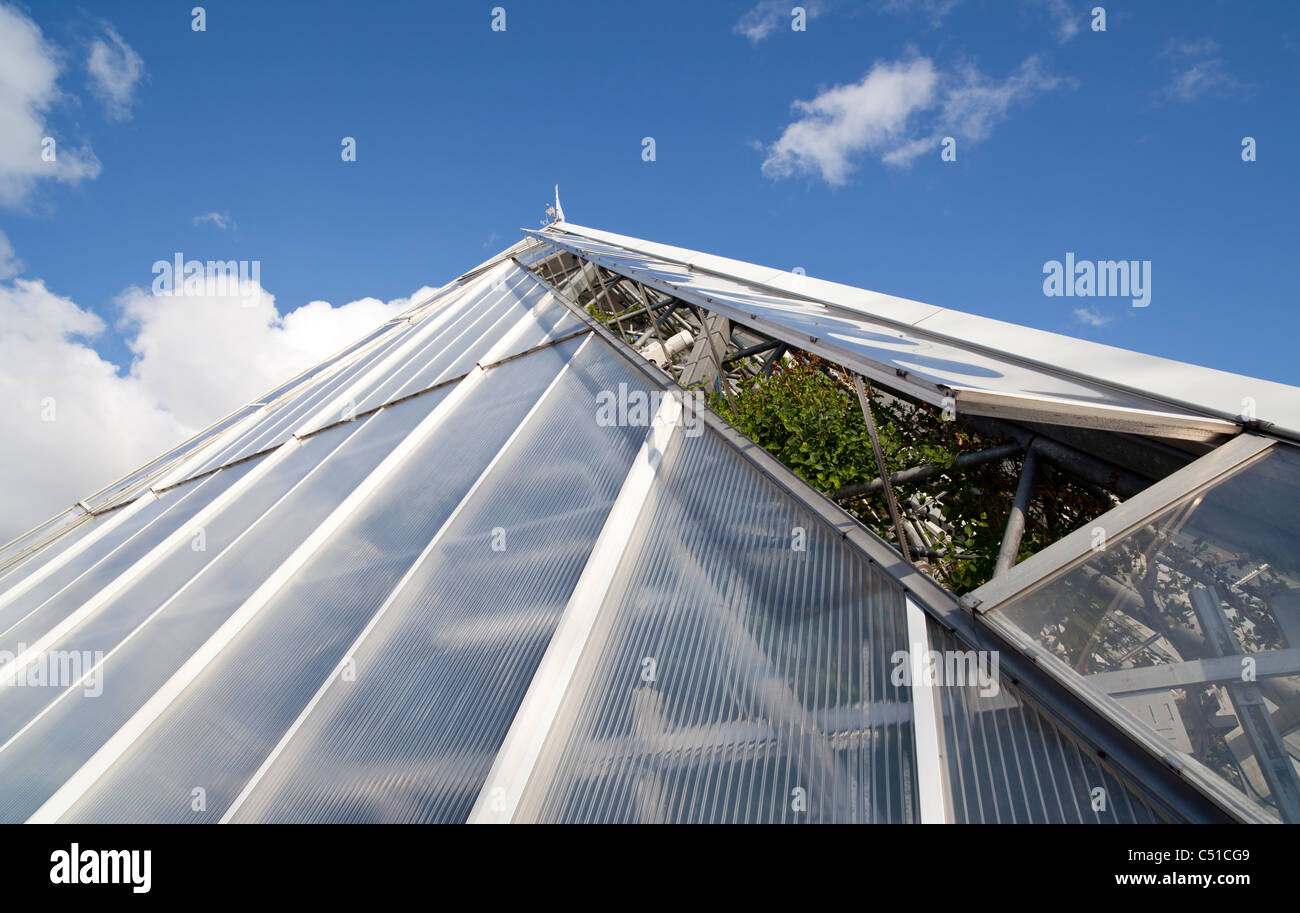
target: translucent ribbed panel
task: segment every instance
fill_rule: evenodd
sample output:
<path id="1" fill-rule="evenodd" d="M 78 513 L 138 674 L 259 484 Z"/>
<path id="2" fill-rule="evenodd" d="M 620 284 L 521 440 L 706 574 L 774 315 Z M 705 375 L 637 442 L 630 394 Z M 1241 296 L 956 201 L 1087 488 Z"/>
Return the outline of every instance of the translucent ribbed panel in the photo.
<path id="1" fill-rule="evenodd" d="M 466 818 L 646 431 L 640 427 L 602 427 L 594 421 L 597 394 L 633 380 L 622 361 L 593 343 L 583 349 L 404 586 L 353 655 L 356 681 L 334 680 L 236 815 L 235 820 L 398 821 L 462 821 Z M 494 369 L 487 378 L 515 376 L 506 389 L 518 388 L 540 364 L 553 364 L 583 341 L 577 339 Z"/>
<path id="2" fill-rule="evenodd" d="M 552 734 L 521 805 L 523 820 L 571 822 L 878 822 L 915 820 L 917 814 L 909 690 L 891 684 L 889 657 L 906 646 L 905 602 L 891 582 L 709 431 L 670 450 L 638 522 Z"/>
<path id="3" fill-rule="evenodd" d="M 27 555 L 16 555 L 0 573 L 0 598 L 12 587 L 47 565 L 50 561 L 67 552 L 99 528 L 102 523 L 107 522 L 107 518 L 88 515 L 78 510 L 78 518 L 69 518 L 69 527 L 40 547 L 33 548 Z"/>
<path id="4" fill-rule="evenodd" d="M 121 518 L 116 526 L 28 589 L 14 597 L 0 608 L 0 649 L 14 651 L 19 643 L 32 643 L 55 624 L 150 552 L 241 476 L 241 471 L 220 473 L 165 493 L 156 500 Z"/>
<path id="5" fill-rule="evenodd" d="M 0 551 L 0 567 L 7 567 L 18 561 L 26 559 L 33 553 L 77 525 L 86 514 L 82 508 L 74 506 L 61 512 L 34 529 L 24 533 L 6 543 Z"/>
<path id="6" fill-rule="evenodd" d="M 401 363 L 357 393 L 357 410 L 364 411 L 416 391 L 408 382 L 419 373 L 427 373 L 439 382 L 463 375 L 464 371 L 447 371 L 467 351 L 482 352 L 492 347 L 520 315 L 511 315 L 513 301 L 508 286 L 504 285 L 487 291 L 470 302 L 450 321 L 406 356 Z M 512 285 L 520 285 L 517 277 L 510 281 Z"/>
<path id="7" fill-rule="evenodd" d="M 534 316 L 535 321 L 524 330 L 512 346 L 515 352 L 521 352 L 560 337 L 586 325 L 570 308 L 557 298 L 552 297 L 538 308 Z M 540 296 L 530 296 L 531 301 L 541 300 Z"/>
<path id="8" fill-rule="evenodd" d="M 395 392 L 403 387 L 411 378 L 435 361 L 445 368 L 459 351 L 487 335 L 488 343 L 498 335 L 493 329 L 509 306 L 504 290 L 498 289 L 486 300 L 475 301 L 472 307 L 463 308 L 448 322 L 411 352 L 406 355 L 404 361 L 357 393 L 358 411 L 365 411 L 396 398 Z"/>
<path id="9" fill-rule="evenodd" d="M 368 408 L 388 399 L 409 395 L 471 370 L 503 336 L 521 327 L 520 334 L 511 342 L 509 355 L 516 353 L 550 339 L 548 330 L 561 316 L 544 307 L 531 318 L 528 312 L 542 304 L 547 292 L 526 272 L 510 264 L 509 270 L 492 282 L 489 292 L 484 293 L 485 306 L 476 302 L 472 305 L 479 317 L 454 345 L 449 345 L 436 355 L 409 366 L 415 369 L 402 372 L 400 383 L 383 385 L 362 406 Z"/>
<path id="10" fill-rule="evenodd" d="M 195 549 L 189 538 L 57 644 L 57 649 L 71 653 L 103 654 L 103 694 L 87 695 L 84 688 L 32 690 L 49 691 L 50 709 L 0 752 L 0 821 L 25 818 L 124 724 L 405 436 L 437 402 L 437 393 L 379 413 L 370 419 L 310 438 L 253 484 L 204 527 L 203 549 Z"/>
<path id="11" fill-rule="evenodd" d="M 149 484 L 158 484 L 165 474 L 208 448 L 213 448 L 213 458 L 218 452 L 230 453 L 228 448 L 252 427 L 260 424 L 257 413 L 272 413 L 266 406 L 283 398 L 293 399 L 385 335 L 398 333 L 398 326 L 385 325 L 371 332 L 339 353 L 297 376 L 264 395 L 254 404 L 241 408 L 153 461 L 83 500 L 93 511 L 100 512 L 135 497 Z M 0 570 L 5 570 L 15 563 L 30 562 L 32 555 L 24 556 L 23 552 L 37 546 L 35 552 L 48 551 L 52 544 L 62 546 L 67 533 L 75 530 L 81 534 L 88 526 L 77 522 L 86 514 L 81 508 L 75 507 L 59 515 L 31 532 L 5 545 L 0 551 Z M 201 472 L 230 461 L 210 458 Z M 9 582 L 6 577 L 0 576 L 0 592 Z M 220 441 L 221 436 L 228 432 L 234 436 L 230 440 Z M 197 469 L 186 474 L 192 476 L 200 473 Z"/>
<path id="12" fill-rule="evenodd" d="M 247 467 L 233 467 L 195 484 L 193 493 L 125 544 L 123 548 L 95 567 L 76 583 L 49 601 L 15 628 L 16 635 L 6 648 L 18 653 L 20 643 L 29 646 L 122 574 L 130 571 L 133 564 L 234 483 L 247 471 Z M 0 746 L 12 738 L 57 700 L 63 690 L 52 685 L 40 687 L 0 687 Z M 110 603 L 100 610 L 106 614 L 88 620 L 80 631 L 74 630 L 63 638 L 56 648 L 71 652 L 73 645 L 88 642 L 97 644 L 84 649 L 108 651 L 102 632 L 107 631 L 109 638 L 119 636 L 137 620 L 157 605 L 156 600 L 152 603 L 124 604 L 127 611 Z M 4 769 L 4 751 L 0 749 L 0 777 Z"/>
<path id="13" fill-rule="evenodd" d="M 507 366 L 489 376 L 321 550 L 180 700 L 71 816 L 75 819 L 203 821 L 218 819 L 337 664 L 348 647 L 401 579 L 564 363 L 577 345 L 531 366 Z M 196 785 L 207 790 L 208 812 L 195 813 L 185 798 Z M 421 397 L 391 408 L 403 409 L 426 398 Z"/>
<path id="14" fill-rule="evenodd" d="M 220 435 L 234 428 L 258 411 L 262 407 L 246 406 L 165 455 L 83 502 L 97 512 L 114 504 L 123 502 L 143 492 L 146 486 L 163 481 L 165 474 L 180 466 L 186 460 L 197 455 L 206 448 L 215 444 Z"/>
<path id="15" fill-rule="evenodd" d="M 361 354 L 353 361 L 301 389 L 266 412 L 265 416 L 229 443 L 219 449 L 190 475 L 197 475 L 278 445 L 286 440 L 317 412 L 328 405 L 368 370 L 407 340 L 417 330 L 410 326 L 399 326 L 395 331 L 385 336 L 373 347 Z"/>
<path id="16" fill-rule="evenodd" d="M 338 365 L 346 363 L 373 343 L 386 337 L 392 338 L 404 331 L 404 325 L 389 323 L 375 329 L 337 354 L 262 396 L 258 401 L 262 403 L 270 403 L 292 393 L 300 392 L 313 382 L 323 377 Z"/>
<path id="17" fill-rule="evenodd" d="M 263 448 L 251 446 L 253 439 L 269 427 L 283 422 L 286 408 L 297 409 L 345 366 L 360 358 L 369 347 L 385 348 L 409 330 L 406 325 L 394 325 L 388 324 L 378 328 L 338 354 L 259 398 L 257 405 L 250 407 L 251 411 L 264 413 L 245 423 L 246 427 L 232 430 L 230 438 L 214 448 L 211 456 L 202 466 L 188 473 L 192 476 L 230 462 L 239 455 L 247 455 Z M 205 439 L 204 446 L 214 443 Z"/>
<path id="18" fill-rule="evenodd" d="M 945 749 L 946 771 L 954 821 L 961 823 L 1159 823 L 1166 820 L 1139 795 L 1127 787 L 1109 766 L 1018 695 L 1018 689 L 1002 676 L 995 691 L 978 683 L 942 684 L 933 688 L 941 715 L 941 736 Z M 959 642 L 931 620 L 929 627 L 931 649 L 945 655 L 967 652 Z"/>

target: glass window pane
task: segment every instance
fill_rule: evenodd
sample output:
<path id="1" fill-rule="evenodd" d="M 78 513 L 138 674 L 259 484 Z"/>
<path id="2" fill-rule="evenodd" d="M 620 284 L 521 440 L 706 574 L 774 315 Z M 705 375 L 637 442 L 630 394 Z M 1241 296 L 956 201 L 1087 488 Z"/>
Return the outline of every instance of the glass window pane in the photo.
<path id="1" fill-rule="evenodd" d="M 1125 535 L 1099 543 L 1086 559 L 993 610 L 989 617 L 1027 634 L 1179 752 L 1191 756 L 1261 809 L 1290 821 L 1300 814 L 1300 689 L 1295 685 L 1300 657 L 1300 452 L 1280 443 L 1216 483 L 1173 504 Z"/>

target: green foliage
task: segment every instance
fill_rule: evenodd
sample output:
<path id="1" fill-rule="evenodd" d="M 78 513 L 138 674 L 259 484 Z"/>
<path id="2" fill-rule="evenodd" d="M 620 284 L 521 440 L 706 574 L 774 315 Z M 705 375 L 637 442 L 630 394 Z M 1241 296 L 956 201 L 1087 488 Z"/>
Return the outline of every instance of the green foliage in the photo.
<path id="1" fill-rule="evenodd" d="M 830 491 L 874 474 L 874 462 L 867 427 L 857 403 L 850 401 L 832 379 L 811 362 L 800 362 L 761 381 L 754 390 L 741 392 L 736 398 L 734 410 L 722 397 L 715 397 L 713 407 L 736 427 L 779 459 L 801 477 L 821 491 Z M 897 441 L 882 439 L 882 447 L 887 453 L 898 450 Z"/>
<path id="2" fill-rule="evenodd" d="M 849 484 L 869 481 L 878 475 L 865 420 L 848 379 L 813 356 L 801 356 L 737 393 L 731 402 L 714 395 L 711 405 L 720 415 L 820 491 L 829 494 Z M 909 515 L 915 520 L 930 520 L 942 529 L 925 528 L 934 576 L 957 593 L 967 592 L 990 580 L 1020 469 L 1019 459 L 993 462 L 894 488 L 901 503 L 914 496 Z M 938 410 L 872 391 L 871 404 L 889 473 L 927 463 L 950 468 L 960 454 L 986 449 L 1002 442 L 975 434 L 956 422 L 945 421 Z M 1106 510 L 1105 501 L 1043 465 L 1019 555 L 1023 559 Z M 882 492 L 842 503 L 843 507 L 885 540 L 893 542 L 895 537 Z M 941 515 L 937 522 L 916 505 L 928 505 Z"/>

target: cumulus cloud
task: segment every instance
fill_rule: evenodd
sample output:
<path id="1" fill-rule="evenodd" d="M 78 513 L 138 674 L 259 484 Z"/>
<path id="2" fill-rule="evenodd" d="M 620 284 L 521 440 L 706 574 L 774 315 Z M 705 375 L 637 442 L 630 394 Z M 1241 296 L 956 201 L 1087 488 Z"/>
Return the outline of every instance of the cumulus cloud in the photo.
<path id="1" fill-rule="evenodd" d="M 0 540 L 8 540 L 183 440 L 189 431 L 139 380 L 119 376 L 115 366 L 99 357 L 88 343 L 106 330 L 103 321 L 64 297 L 52 293 L 41 281 L 17 279 L 11 284 L 0 283 L 0 399 L 7 407 L 0 411 L 0 435 L 6 443 L 0 451 L 0 476 L 6 480 L 5 507 L 0 513 Z"/>
<path id="2" fill-rule="evenodd" d="M 38 180 L 47 179 L 68 183 L 95 178 L 100 172 L 100 164 L 90 147 L 74 148 L 58 142 L 47 122 L 48 112 L 60 96 L 57 84 L 60 68 L 57 50 L 45 40 L 38 26 L 15 7 L 0 4 L 0 204 L 13 207 L 25 203 Z"/>
<path id="3" fill-rule="evenodd" d="M 106 117 L 112 121 L 124 121 L 130 119 L 135 93 L 144 75 L 145 68 L 142 58 L 110 25 L 104 25 L 104 36 L 94 39 L 90 44 L 89 54 L 86 65 L 90 80 L 91 89 L 104 106 Z"/>
<path id="4" fill-rule="evenodd" d="M 220 230 L 224 230 L 235 225 L 231 217 L 229 212 L 217 212 L 213 211 L 201 215 L 195 216 L 192 220 L 193 225 L 198 226 L 207 223 L 211 224 Z"/>
<path id="5" fill-rule="evenodd" d="M 218 294 L 212 286 L 209 294 L 170 297 L 132 286 L 116 298 L 123 318 L 119 327 L 133 356 L 130 377 L 142 383 L 181 423 L 196 430 L 343 347 L 420 299 L 401 299 L 386 303 L 368 297 L 336 308 L 324 301 L 312 302 L 280 316 L 273 295 L 254 284 L 235 295 Z"/>
<path id="6" fill-rule="evenodd" d="M 768 178 L 784 178 L 800 173 L 818 172 L 830 185 L 844 184 L 853 169 L 852 159 L 862 152 L 897 144 L 913 114 L 932 105 L 938 75 L 930 59 L 919 58 L 906 62 L 878 62 L 860 82 L 828 89 L 810 101 L 796 101 L 791 108 L 800 115 L 768 150 L 762 169 Z"/>
<path id="7" fill-rule="evenodd" d="M 744 13 L 733 27 L 733 31 L 749 39 L 753 44 L 757 44 L 779 29 L 789 29 L 792 22 L 792 9 L 797 5 L 803 6 L 808 22 L 825 12 L 825 4 L 819 0 L 807 0 L 798 4 L 782 0 L 762 0 L 757 5 Z"/>
<path id="8" fill-rule="evenodd" d="M 1085 325 L 1097 328 L 1103 327 L 1111 323 L 1113 319 L 1111 316 L 1103 315 L 1094 308 L 1078 308 L 1073 310 L 1073 315 L 1076 321 Z"/>
<path id="9" fill-rule="evenodd" d="M 431 288 L 387 303 L 370 297 L 337 307 L 317 300 L 280 316 L 271 294 L 256 286 L 247 298 L 202 295 L 171 298 L 133 287 L 117 297 L 122 316 L 118 326 L 133 357 L 125 371 L 98 355 L 91 344 L 109 330 L 102 318 L 48 289 L 43 281 L 19 279 L 0 283 L 0 396 L 9 408 L 0 411 L 0 478 L 7 480 L 5 508 L 0 514 L 0 541 L 5 541 L 142 465 L 204 427 L 332 353 L 431 294 Z"/>
<path id="10" fill-rule="evenodd" d="M 16 258 L 12 246 L 4 233 L 0 231 L 0 280 L 7 279 L 19 274 L 23 268 L 22 262 Z"/>
<path id="11" fill-rule="evenodd" d="M 937 149 L 942 137 L 949 136 L 968 143 L 987 139 L 995 125 L 1006 119 L 1012 107 L 1071 82 L 1045 73 L 1038 57 L 1029 57 L 1014 74 L 1003 80 L 992 79 L 970 64 L 942 73 L 929 58 L 915 57 L 893 62 L 878 61 L 860 82 L 827 89 L 810 101 L 796 101 L 791 108 L 798 116 L 769 148 L 761 169 L 768 178 L 779 179 L 805 174 L 816 175 L 835 187 L 846 183 L 858 160 L 869 153 L 889 165 L 905 165 L 926 152 Z"/>
<path id="12" fill-rule="evenodd" d="M 1158 95 L 1163 99 L 1184 102 L 1192 102 L 1206 96 L 1222 96 L 1248 87 L 1229 71 L 1225 62 L 1220 55 L 1218 43 L 1210 38 L 1187 40 L 1174 38 L 1169 41 L 1158 57 L 1169 62 L 1171 69 L 1170 79 Z"/>

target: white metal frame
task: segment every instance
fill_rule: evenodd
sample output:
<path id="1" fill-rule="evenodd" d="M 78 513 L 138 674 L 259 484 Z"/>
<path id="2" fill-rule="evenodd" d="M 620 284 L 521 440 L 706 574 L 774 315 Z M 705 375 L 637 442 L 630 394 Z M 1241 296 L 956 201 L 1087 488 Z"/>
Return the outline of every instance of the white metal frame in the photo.
<path id="1" fill-rule="evenodd" d="M 965 600 L 983 615 L 1025 591 L 1050 581 L 1094 553 L 1092 546 L 1092 529 L 1099 526 L 1105 530 L 1107 541 L 1116 541 L 1143 524 L 1153 515 L 1198 489 L 1209 485 L 1270 449 L 1276 442 L 1269 437 L 1247 433 L 1231 440 L 1140 492 L 1088 524 L 1045 548 L 968 594 Z"/>
<path id="2" fill-rule="evenodd" d="M 942 717 L 935 691 L 939 683 L 922 681 L 918 675 L 931 649 L 925 614 L 912 598 L 905 596 L 907 630 L 912 674 L 911 678 L 912 718 L 918 784 L 920 821 L 924 824 L 951 823 L 953 818 L 942 732 Z"/>
<path id="3" fill-rule="evenodd" d="M 1262 427 L 1285 436 L 1300 437 L 1300 388 L 1104 345 L 802 275 L 568 223 L 552 223 L 542 233 L 525 229 L 528 234 L 553 242 L 564 236 L 619 248 L 636 257 L 654 259 L 737 282 L 768 292 L 814 303 L 891 326 L 906 333 L 981 352 L 995 358 L 1029 366 L 1060 376 L 1141 397 L 1235 425 L 1243 422 L 1241 396 L 1248 394 L 1257 401 L 1255 409 Z M 1104 365 L 1109 369 L 1104 375 L 1097 366 Z"/>

